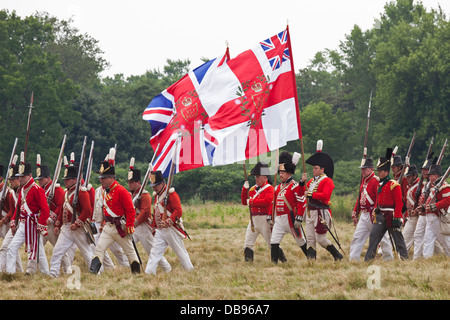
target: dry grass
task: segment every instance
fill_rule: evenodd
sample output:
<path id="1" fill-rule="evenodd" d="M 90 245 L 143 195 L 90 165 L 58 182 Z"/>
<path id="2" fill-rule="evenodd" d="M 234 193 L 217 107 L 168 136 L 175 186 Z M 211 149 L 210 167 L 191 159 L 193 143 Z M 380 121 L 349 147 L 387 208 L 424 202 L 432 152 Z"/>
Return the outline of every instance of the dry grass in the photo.
<path id="1" fill-rule="evenodd" d="M 275 265 L 270 262 L 270 253 L 261 236 L 255 247 L 255 261 L 251 263 L 244 263 L 242 244 L 244 239 L 248 213 L 245 207 L 232 204 L 185 205 L 185 224 L 193 241 L 186 240 L 185 244 L 195 268 L 192 272 L 186 272 L 182 269 L 176 256 L 169 248 L 165 255 L 173 268 L 172 273 L 165 273 L 159 270 L 155 277 L 146 274 L 132 275 L 128 268 L 117 268 L 99 275 L 90 274 L 78 250 L 73 263 L 81 268 L 80 289 L 71 289 L 70 285 L 75 276 L 62 275 L 57 280 L 38 274 L 29 277 L 19 273 L 11 277 L 3 273 L 0 277 L 1 288 L 0 299 L 53 300 L 140 300 L 144 299 L 161 300 L 171 299 L 208 300 L 293 300 L 303 299 L 332 300 L 400 299 L 405 300 L 448 300 L 450 296 L 448 269 L 449 259 L 443 256 L 436 256 L 428 260 L 414 261 L 398 261 L 384 262 L 380 257 L 369 264 L 364 262 L 351 263 L 346 259 L 336 263 L 327 251 L 319 248 L 317 260 L 309 262 L 289 234 L 284 237 L 282 245 L 288 259 L 287 263 Z M 354 228 L 350 222 L 337 223 L 338 234 L 347 256 Z M 379 269 L 379 289 L 368 288 L 368 281 L 373 274 L 369 270 L 374 267 Z M 138 243 L 138 248 L 145 267 L 148 256 Z M 46 250 L 48 259 L 52 249 L 51 244 L 46 244 Z"/>

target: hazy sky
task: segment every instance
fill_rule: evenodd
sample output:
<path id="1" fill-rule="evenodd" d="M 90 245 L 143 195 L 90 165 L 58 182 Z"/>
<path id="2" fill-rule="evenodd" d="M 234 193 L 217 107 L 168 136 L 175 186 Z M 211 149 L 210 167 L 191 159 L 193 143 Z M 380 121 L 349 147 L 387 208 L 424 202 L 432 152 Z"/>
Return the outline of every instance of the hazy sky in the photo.
<path id="1" fill-rule="evenodd" d="M 165 65 L 166 59 L 190 59 L 192 68 L 201 64 L 201 57 L 214 58 L 224 54 L 228 40 L 231 58 L 259 42 L 283 30 L 289 21 L 295 70 L 306 67 L 316 52 L 326 48 L 335 49 L 356 24 L 365 30 L 373 27 L 383 11 L 386 0 L 291 0 L 277 1 L 229 0 L 225 1 L 207 0 L 184 0 L 146 1 L 62 0 L 0 0 L 0 9 L 15 10 L 22 18 L 38 11 L 43 11 L 64 20 L 71 18 L 75 27 L 99 41 L 98 45 L 104 53 L 103 57 L 111 64 L 110 69 L 104 72 L 103 77 L 121 73 L 126 76 L 143 74 L 147 70 L 161 68 Z M 450 0 L 423 0 L 426 9 L 436 8 L 440 5 L 446 14 L 450 14 Z"/>

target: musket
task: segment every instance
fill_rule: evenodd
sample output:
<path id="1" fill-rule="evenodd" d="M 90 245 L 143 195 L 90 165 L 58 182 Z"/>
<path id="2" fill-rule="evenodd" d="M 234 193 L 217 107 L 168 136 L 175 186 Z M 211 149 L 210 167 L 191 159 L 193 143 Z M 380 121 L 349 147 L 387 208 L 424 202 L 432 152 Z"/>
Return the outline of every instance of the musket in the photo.
<path id="1" fill-rule="evenodd" d="M 85 176 L 83 187 L 88 187 L 91 175 L 92 168 L 93 162 L 93 156 L 94 142 L 92 139 L 91 145 L 90 152 L 87 165 L 86 172 L 86 178 Z"/>
<path id="2" fill-rule="evenodd" d="M 255 232 L 254 225 L 251 212 L 251 208 L 249 205 L 249 210 L 250 218 L 251 228 L 252 232 Z M 244 160 L 243 167 L 244 171 L 245 181 L 248 182 L 248 178 L 246 168 L 245 162 Z M 249 199 L 249 189 L 251 188 L 248 188 L 247 191 L 247 199 Z"/>
<path id="3" fill-rule="evenodd" d="M 28 119 L 27 124 L 27 128 L 25 144 L 24 151 L 24 161 L 26 158 L 27 149 L 29 134 L 31 123 L 31 118 L 32 110 L 33 106 L 34 92 L 32 92 L 30 101 Z"/>
<path id="4" fill-rule="evenodd" d="M 2 210 L 5 198 L 6 198 L 7 193 L 7 181 L 5 181 L 3 187 L 1 194 L 0 201 L 0 211 Z M 17 146 L 18 138 L 16 138 L 14 143 L 10 159 L 8 166 L 8 168 L 6 172 L 9 173 L 9 171 L 12 165 L 16 148 Z"/>
<path id="5" fill-rule="evenodd" d="M 169 191 L 172 185 L 173 181 L 174 172 L 175 166 L 175 162 L 177 157 L 178 145 L 180 136 L 179 135 L 176 139 L 173 157 L 172 160 L 171 167 L 169 173 L 168 182 L 164 199 L 164 210 L 162 219 L 164 222 L 167 218 L 167 206 L 169 195 Z"/>
<path id="6" fill-rule="evenodd" d="M 49 197 L 48 195 L 47 199 L 49 207 L 53 199 L 56 185 L 58 178 L 59 177 L 63 159 L 63 154 L 65 146 L 66 140 L 66 135 L 64 135 L 59 155 L 57 161 L 53 178 L 50 188 Z"/>
<path id="7" fill-rule="evenodd" d="M 274 194 L 272 208 L 272 220 L 273 224 L 275 223 L 276 211 L 276 200 L 275 196 L 276 192 L 276 185 L 278 173 L 279 161 L 279 149 L 277 149 L 276 160 L 276 164 L 275 169 L 273 186 L 274 188 Z"/>
<path id="8" fill-rule="evenodd" d="M 326 228 L 332 237 L 335 241 L 339 248 L 344 254 L 345 255 L 346 255 L 345 252 L 341 246 L 341 244 L 340 243 L 331 230 L 328 226 L 326 222 L 322 216 L 321 218 L 321 222 Z M 337 233 L 336 234 L 337 236 Z"/>
<path id="9" fill-rule="evenodd" d="M 361 166 L 363 166 L 364 165 L 367 158 L 367 147 L 368 135 L 370 120 L 371 106 L 372 94 L 372 90 L 371 92 L 369 102 L 367 117 L 365 135 L 363 151 L 363 154 L 361 162 Z M 357 210 L 359 213 L 360 206 L 360 202 L 361 192 L 358 192 L 357 205 Z M 363 180 L 362 172 L 360 178 L 360 183 L 359 187 L 360 187 Z"/>
<path id="10" fill-rule="evenodd" d="M 433 186 L 435 192 L 433 194 L 429 203 L 431 203 L 437 195 L 438 192 L 441 186 L 444 184 L 450 173 L 450 167 L 449 167 L 444 174 L 436 184 L 434 187 Z"/>
<path id="11" fill-rule="evenodd" d="M 416 132 L 414 132 L 412 139 L 409 146 L 407 154 L 405 158 L 405 162 L 403 166 L 402 167 L 401 173 L 399 177 L 398 181 L 400 184 L 402 180 L 406 169 L 408 167 L 409 169 L 410 164 L 410 160 L 412 148 L 415 142 L 415 140 Z"/>
<path id="12" fill-rule="evenodd" d="M 419 198 L 420 198 L 420 194 L 423 186 L 423 182 L 424 178 L 423 172 L 422 171 L 418 186 L 415 193 L 415 198 L 414 209 L 417 207 Z M 426 162 L 431 157 L 433 145 L 434 143 L 434 137 L 432 137 L 430 142 L 426 157 Z"/>
<path id="13" fill-rule="evenodd" d="M 87 137 L 85 135 L 84 140 L 82 147 L 82 151 L 80 157 L 79 166 L 77 176 L 77 180 L 75 186 L 75 190 L 72 205 L 73 210 L 72 219 L 72 223 L 76 222 L 77 214 L 77 209 L 79 194 L 81 183 L 81 182 L 83 175 L 83 171 L 85 154 L 85 150 L 87 141 Z"/>
<path id="14" fill-rule="evenodd" d="M 158 144 L 156 149 L 150 162 L 148 168 L 141 185 L 138 192 L 134 198 L 133 199 L 133 203 L 136 207 L 140 200 L 143 192 L 146 186 L 150 176 L 151 172 L 153 169 L 153 162 L 158 151 L 160 144 Z"/>
<path id="15" fill-rule="evenodd" d="M 436 163 L 436 164 L 440 165 L 444 156 L 444 154 L 445 150 L 448 145 L 448 139 L 446 139 L 444 143 L 443 148 L 442 147 L 441 152 Z"/>
<path id="16" fill-rule="evenodd" d="M 436 163 L 438 165 L 440 165 L 444 155 L 445 150 L 447 146 L 447 142 L 448 140 L 446 139 L 443 146 L 441 150 L 441 152 Z M 429 196 L 431 189 L 431 185 L 429 182 L 424 192 L 424 198 L 423 203 L 427 203 L 426 202 Z"/>

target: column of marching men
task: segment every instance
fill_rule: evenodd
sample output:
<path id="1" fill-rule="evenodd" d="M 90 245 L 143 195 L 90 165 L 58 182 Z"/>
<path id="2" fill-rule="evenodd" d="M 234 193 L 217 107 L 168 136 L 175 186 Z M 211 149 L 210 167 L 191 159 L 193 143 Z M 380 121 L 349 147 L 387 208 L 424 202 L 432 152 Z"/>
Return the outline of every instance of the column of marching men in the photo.
<path id="1" fill-rule="evenodd" d="M 378 253 L 386 262 L 397 256 L 404 260 L 411 257 L 409 251 L 413 252 L 412 259 L 423 257 L 430 257 L 434 254 L 443 254 L 450 256 L 450 235 L 448 229 L 448 216 L 450 212 L 450 185 L 443 180 L 438 186 L 439 179 L 446 178 L 437 158 L 432 159 L 432 154 L 428 155 L 421 169 L 422 173 L 419 180 L 418 167 L 402 162 L 401 156 L 395 154 L 391 148 L 387 148 L 385 155 L 379 158 L 375 167 L 372 158 L 364 158 L 361 164 L 361 180 L 357 199 L 351 216 L 356 227 L 350 247 L 349 261 L 360 261 L 365 243 L 369 239 L 367 251 L 364 256 L 364 261 L 371 261 Z M 256 185 L 250 187 L 248 180 L 244 183 L 241 194 L 242 205 L 249 206 L 251 219 L 247 227 L 244 245 L 244 261 L 254 261 L 254 245 L 260 233 L 271 251 L 271 260 L 276 263 L 288 261 L 280 245 L 285 234 L 290 233 L 309 261 L 316 259 L 317 243 L 328 251 L 337 262 L 344 257 L 327 237 L 328 233 L 342 250 L 333 222 L 330 201 L 334 186 L 333 179 L 334 167 L 332 158 L 322 151 L 324 141 L 318 140 L 316 153 L 305 161 L 313 167 L 313 177 L 308 180 L 306 172 L 301 175 L 300 181 L 296 182 L 293 178 L 299 158 L 299 153 L 290 154 L 284 151 L 279 157 L 277 172 L 281 182 L 275 186 L 270 185 L 271 174 L 268 165 L 263 162 L 257 163 L 250 174 L 255 176 Z M 305 221 L 305 231 L 302 225 Z"/>
<path id="2" fill-rule="evenodd" d="M 0 221 L 0 235 L 3 239 L 0 251 L 0 271 L 12 274 L 24 270 L 19 251 L 23 244 L 28 255 L 26 273 L 42 272 L 56 278 L 62 270 L 70 275 L 75 251 L 79 250 L 92 274 L 116 267 L 106 249 L 113 253 L 121 266 L 131 267 L 131 272 L 155 274 L 158 266 L 166 273 L 173 269 L 163 255 L 168 245 L 179 258 L 181 266 L 188 271 L 194 268 L 183 242 L 187 235 L 182 224 L 182 209 L 179 195 L 166 182 L 160 171 L 150 171 L 150 182 L 153 192 L 152 197 L 142 184 L 141 171 L 135 168 L 133 157 L 128 172 L 128 190 L 116 181 L 115 168 L 115 149 L 111 148 L 98 172 L 101 186 L 96 189 L 82 181 L 78 191 L 76 185 L 79 169 L 72 152 L 70 161 L 64 160 L 64 190 L 58 183 L 49 199 L 52 182 L 49 167 L 42 164 L 38 154 L 34 179 L 30 163 L 26 163 L 22 153 L 19 165 L 15 156 L 6 175 L 7 181 L 3 181 L 4 166 L 0 165 L 1 175 L 0 191 L 7 188 L 2 204 L 2 217 Z M 378 254 L 386 261 L 398 256 L 402 259 L 414 259 L 440 254 L 450 255 L 450 237 L 447 224 L 441 218 L 450 212 L 450 185 L 440 179 L 444 173 L 438 160 L 429 155 L 420 169 L 405 162 L 389 148 L 375 166 L 372 159 L 363 159 L 358 196 L 352 214 L 355 230 L 350 246 L 349 261 L 360 261 L 365 243 L 370 240 L 363 260 L 370 261 Z M 275 263 L 288 261 L 281 245 L 284 236 L 290 233 L 308 260 L 316 260 L 318 244 L 329 252 L 335 261 L 343 260 L 342 249 L 332 216 L 330 200 L 334 189 L 334 166 L 332 158 L 323 151 L 323 141 L 319 140 L 314 154 L 305 161 L 313 168 L 313 177 L 309 179 L 305 171 L 298 182 L 293 180 L 300 155 L 283 152 L 279 155 L 274 184 L 268 163 L 260 162 L 251 170 L 257 184 L 251 187 L 246 179 L 241 194 L 242 204 L 249 207 L 251 219 L 246 230 L 244 245 L 244 261 L 254 261 L 254 248 L 258 235 L 262 235 L 270 252 L 271 261 Z M 136 246 L 139 241 L 149 256 L 145 269 Z M 43 247 L 49 241 L 54 248 L 49 264 Z M 76 208 L 72 207 L 75 193 L 77 197 Z"/>
<path id="3" fill-rule="evenodd" d="M 49 166 L 41 164 L 40 155 L 37 155 L 36 172 L 32 171 L 31 163 L 25 162 L 22 151 L 19 165 L 15 155 L 5 176 L 8 181 L 3 180 L 5 167 L 0 164 L 0 192 L 6 187 L 5 198 L 2 202 L 2 216 L 0 220 L 0 235 L 3 239 L 0 251 L 0 271 L 9 274 L 24 271 L 20 250 L 24 243 L 28 258 L 25 274 L 41 273 L 53 277 L 58 277 L 61 271 L 71 275 L 75 251 L 79 250 L 91 273 L 96 274 L 106 269 L 116 268 L 106 249 L 110 249 L 120 265 L 130 267 L 132 273 L 138 273 L 142 270 L 150 274 L 155 274 L 158 266 L 165 272 L 169 272 L 173 269 L 163 255 L 168 245 L 179 258 L 182 266 L 186 271 L 194 268 L 183 242 L 187 235 L 182 224 L 182 211 L 180 198 L 173 188 L 168 188 L 160 171 L 151 171 L 150 176 L 150 185 L 153 189 L 154 200 L 152 205 L 152 197 L 144 187 L 138 197 L 134 197 L 141 188 L 141 171 L 135 168 L 133 158 L 128 175 L 128 190 L 116 181 L 115 170 L 115 149 L 111 148 L 104 161 L 100 162 L 99 177 L 101 186 L 96 189 L 82 180 L 77 193 L 76 187 L 79 168 L 72 152 L 69 161 L 64 157 L 63 189 L 60 184 L 55 184 L 54 191 L 50 193 L 52 182 Z M 146 266 L 143 266 L 136 245 L 139 241 L 149 256 Z M 48 241 L 53 247 L 51 258 L 48 261 L 44 247 Z M 77 201 L 74 208 L 75 193 Z"/>

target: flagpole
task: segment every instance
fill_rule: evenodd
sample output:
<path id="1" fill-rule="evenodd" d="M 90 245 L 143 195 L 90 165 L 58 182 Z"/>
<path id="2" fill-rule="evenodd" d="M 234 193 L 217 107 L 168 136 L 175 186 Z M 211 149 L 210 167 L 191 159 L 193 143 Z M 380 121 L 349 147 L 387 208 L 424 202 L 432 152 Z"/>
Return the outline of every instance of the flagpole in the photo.
<path id="1" fill-rule="evenodd" d="M 294 98 L 296 107 L 298 111 L 297 114 L 298 132 L 301 146 L 301 150 L 303 169 L 304 174 L 306 171 L 304 152 L 303 140 L 302 135 L 300 117 L 300 111 L 298 99 L 296 80 L 293 59 L 293 53 L 291 44 L 289 28 L 289 24 L 287 22 L 286 32 L 287 30 L 288 45 L 290 56 L 291 71 L 292 81 L 294 86 L 295 92 Z"/>

